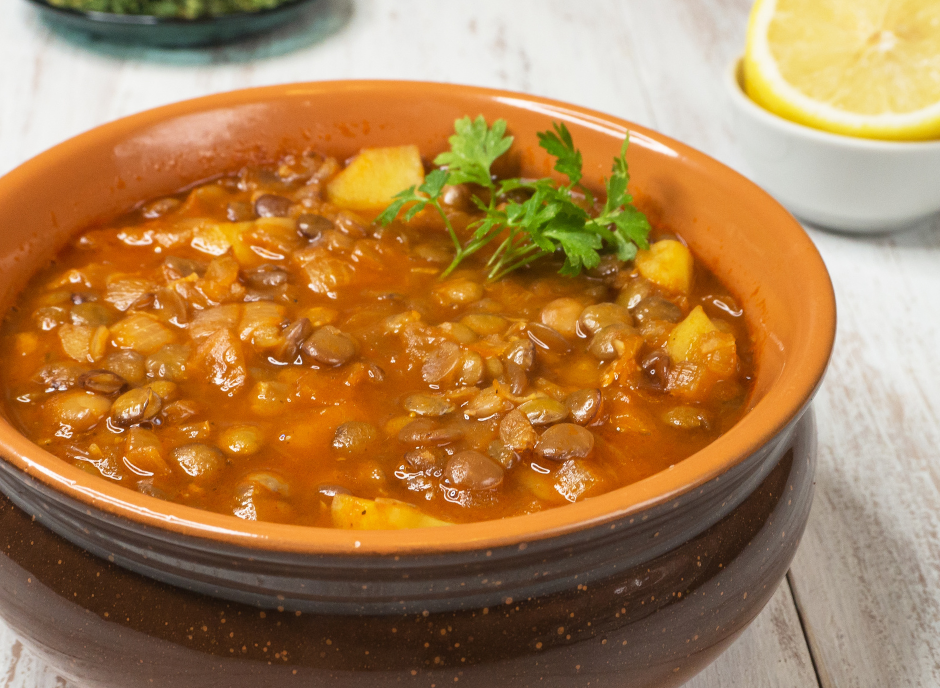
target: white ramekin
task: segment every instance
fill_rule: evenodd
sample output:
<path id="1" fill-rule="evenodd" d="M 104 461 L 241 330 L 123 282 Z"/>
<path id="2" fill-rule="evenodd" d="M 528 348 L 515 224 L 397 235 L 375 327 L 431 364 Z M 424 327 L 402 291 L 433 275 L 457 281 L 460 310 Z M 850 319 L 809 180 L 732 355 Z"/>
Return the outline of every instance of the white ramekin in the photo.
<path id="1" fill-rule="evenodd" d="M 741 62 L 738 58 L 729 68 L 725 79 L 731 102 L 736 141 L 755 181 L 773 195 L 797 217 L 813 225 L 842 232 L 867 233 L 894 231 L 920 224 L 940 211 L 940 140 L 907 142 L 883 141 L 832 134 L 783 119 L 759 106 L 746 95 L 741 85 Z"/>

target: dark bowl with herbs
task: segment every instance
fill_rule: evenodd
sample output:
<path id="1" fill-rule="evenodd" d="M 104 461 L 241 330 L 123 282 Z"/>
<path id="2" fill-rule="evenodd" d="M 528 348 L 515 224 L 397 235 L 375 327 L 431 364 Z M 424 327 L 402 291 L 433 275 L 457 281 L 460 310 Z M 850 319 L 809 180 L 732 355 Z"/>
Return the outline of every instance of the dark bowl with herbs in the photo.
<path id="1" fill-rule="evenodd" d="M 440 481 L 406 505 L 369 484 L 420 486 L 414 471 L 356 472 L 353 488 L 374 491 L 358 501 L 341 488 L 310 495 L 327 521 L 305 523 L 278 483 L 257 477 L 257 519 L 215 507 L 216 486 L 201 480 L 192 447 L 168 454 L 196 483 L 181 490 L 134 472 L 103 476 L 100 460 L 67 461 L 53 454 L 66 432 L 39 445 L 30 438 L 19 409 L 38 401 L 55 414 L 67 408 L 53 399 L 111 399 L 125 388 L 84 393 L 70 386 L 23 394 L 9 387 L 0 432 L 0 490 L 43 525 L 106 561 L 141 575 L 112 575 L 121 598 L 138 601 L 119 624 L 56 615 L 35 617 L 13 603 L 0 609 L 18 633 L 58 662 L 83 657 L 82 677 L 104 686 L 144 685 L 161 680 L 151 656 L 167 656 L 180 686 L 197 685 L 201 666 L 230 686 L 447 684 L 545 686 L 678 686 L 709 663 L 749 625 L 782 581 L 806 525 L 813 492 L 816 431 L 810 404 L 828 364 L 834 336 L 835 304 L 829 276 L 812 242 L 793 217 L 754 184 L 705 155 L 646 128 L 585 108 L 511 92 L 431 83 L 366 81 L 293 84 L 221 94 L 159 108 L 107 124 L 51 149 L 0 179 L 0 224 L 12 229 L 0 238 L 0 300 L 8 316 L 4 344 L 31 367 L 43 333 L 14 333 L 17 298 L 27 282 L 82 231 L 133 211 L 137 219 L 202 208 L 205 199 L 250 193 L 254 208 L 240 200 L 227 226 L 285 228 L 305 236 L 304 268 L 324 307 L 331 306 L 335 260 L 322 252 L 334 244 L 367 286 L 387 268 L 371 261 L 374 251 L 420 245 L 420 223 L 444 216 L 461 263 L 443 283 L 429 282 L 427 298 L 463 298 L 465 287 L 450 291 L 491 250 L 496 272 L 480 289 L 494 298 L 519 274 L 576 270 L 610 299 L 616 288 L 603 266 L 619 261 L 625 279 L 634 279 L 631 260 L 649 257 L 657 245 L 681 246 L 728 287 L 750 344 L 749 385 L 741 417 L 718 437 L 682 460 L 592 493 L 585 471 L 560 479 L 563 466 L 588 466 L 591 448 L 569 442 L 596 435 L 595 453 L 629 451 L 650 434 L 631 422 L 631 402 L 603 394 L 609 413 L 620 408 L 619 441 L 570 406 L 566 421 L 546 428 L 536 416 L 500 405 L 499 439 L 516 441 L 512 426 L 542 437 L 504 457 L 463 448 L 488 420 L 449 409 L 430 419 L 411 394 L 403 402 L 415 418 L 388 406 L 383 438 L 364 455 L 346 453 L 358 441 L 344 421 L 357 421 L 357 398 L 336 398 L 329 434 L 334 444 L 293 458 L 297 484 L 332 461 L 363 467 L 410 442 L 445 468 L 423 474 Z M 334 178 L 394 151 L 417 161 L 411 189 L 375 221 L 336 214 L 321 232 L 300 206 L 342 201 L 346 190 L 314 179 L 331 158 Z M 347 363 L 326 364 L 321 347 L 368 315 L 406 306 L 383 290 L 365 309 L 318 330 L 298 349 L 270 351 L 269 365 L 312 368 L 322 382 Z M 548 401 L 555 389 L 511 356 L 488 373 L 501 399 Z M 495 221 L 468 237 L 445 187 L 472 181 L 477 215 Z M 517 512 L 459 519 L 460 508 L 497 508 L 502 489 L 524 473 L 531 489 Z M 152 440 L 138 453 L 130 439 L 162 433 L 154 419 L 130 427 L 112 413 L 115 433 L 129 438 L 123 464 L 162 451 Z M 273 443 L 322 429 L 322 415 L 273 414 L 264 422 L 285 425 Z M 561 336 L 535 321 L 517 331 L 540 363 Z M 124 317 L 159 326 L 161 297 L 137 295 Z M 437 249 L 418 251 L 426 262 L 414 274 L 439 274 L 447 236 L 438 226 Z M 154 251 L 159 231 L 117 228 L 139 250 Z M 229 450 L 215 465 L 221 472 L 261 461 Z M 72 322 L 62 343 L 125 324 L 91 326 Z M 202 413 L 222 413 L 235 402 L 206 394 Z M 437 400 L 453 381 L 443 376 L 423 380 Z M 444 495 L 430 521 L 411 517 L 436 495 Z M 145 394 L 169 393 L 186 387 L 152 379 Z M 544 477 L 556 502 L 541 507 L 534 498 Z M 545 274 L 530 285 L 537 295 L 564 278 Z M 379 355 L 357 331 L 360 348 L 349 347 L 348 356 Z M 66 306 L 90 313 L 103 303 L 81 297 Z M 98 389 L 114 377 L 97 371 L 80 379 Z M 568 445 L 562 458 L 546 438 L 555 428 Z M 568 340 L 572 350 L 585 344 L 580 318 Z M 447 498 L 470 493 L 493 499 L 456 504 Z M 202 286 L 215 268 L 179 278 Z M 434 353 L 416 367 L 421 375 L 441 361 Z M 241 249 L 230 243 L 215 256 L 224 262 Z M 186 616 L 163 624 L 162 610 L 179 610 Z M 268 165 L 273 173 L 226 176 Z M 505 170 L 489 166 L 502 152 L 508 154 Z M 512 226 L 523 233 L 507 243 L 501 238 Z M 713 328 L 708 342 L 721 342 L 726 330 Z M 333 394 L 352 378 L 316 391 Z M 592 366 L 613 367 L 603 351 Z M 387 385 L 396 372 L 371 377 Z M 469 392 L 480 399 L 488 379 Z M 621 346 L 636 333 L 622 327 Z M 526 370 L 514 381 L 512 362 Z"/>
<path id="2" fill-rule="evenodd" d="M 194 48 L 228 43 L 276 29 L 300 17 L 315 0 L 29 0 L 50 26 L 80 33 L 94 38 L 118 43 L 163 48 Z"/>

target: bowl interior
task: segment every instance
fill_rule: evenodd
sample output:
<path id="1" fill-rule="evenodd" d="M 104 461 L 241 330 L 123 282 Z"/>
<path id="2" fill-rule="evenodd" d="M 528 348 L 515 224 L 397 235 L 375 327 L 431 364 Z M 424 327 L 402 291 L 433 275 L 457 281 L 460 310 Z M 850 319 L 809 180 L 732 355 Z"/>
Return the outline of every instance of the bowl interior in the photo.
<path id="1" fill-rule="evenodd" d="M 8 461 L 74 498 L 141 523 L 267 548 L 310 551 L 400 552 L 492 546 L 539 538 L 592 525 L 650 506 L 704 483 L 747 457 L 790 423 L 807 404 L 825 371 L 834 336 L 835 310 L 831 284 L 818 252 L 793 217 L 754 184 L 705 155 L 651 131 L 599 113 L 535 97 L 477 88 L 410 82 L 323 82 L 252 89 L 183 102 L 113 122 L 55 147 L 0 179 L 0 306 L 5 311 L 29 276 L 79 229 L 121 213 L 139 202 L 246 164 L 270 161 L 282 153 L 314 147 L 344 159 L 363 147 L 416 143 L 427 159 L 444 149 L 455 119 L 467 115 L 506 119 L 516 140 L 513 163 L 529 174 L 549 175 L 552 162 L 536 143 L 536 132 L 549 128 L 551 120 L 565 121 L 584 156 L 584 177 L 600 186 L 628 130 L 632 141 L 628 155 L 637 200 L 653 222 L 679 231 L 697 255 L 737 296 L 747 312 L 759 363 L 751 411 L 730 433 L 675 467 L 637 483 L 581 503 L 502 521 L 449 527 L 446 535 L 427 530 L 374 533 L 339 531 L 247 522 L 146 497 L 89 475 L 44 452 L 0 419 L 0 450 Z"/>

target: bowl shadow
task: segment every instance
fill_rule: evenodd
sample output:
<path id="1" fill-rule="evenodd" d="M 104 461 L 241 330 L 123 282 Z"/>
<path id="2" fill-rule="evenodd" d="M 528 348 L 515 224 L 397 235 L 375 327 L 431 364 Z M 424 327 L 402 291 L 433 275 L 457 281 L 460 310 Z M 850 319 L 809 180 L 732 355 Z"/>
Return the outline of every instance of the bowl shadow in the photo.
<path id="1" fill-rule="evenodd" d="M 940 213 L 902 230 L 892 230 L 877 233 L 865 232 L 851 233 L 843 231 L 834 231 L 797 218 L 810 235 L 816 245 L 822 249 L 824 255 L 829 255 L 829 251 L 867 251 L 872 248 L 904 254 L 917 255 L 921 257 L 931 254 L 940 253 Z"/>
<path id="2" fill-rule="evenodd" d="M 859 240 L 877 245 L 905 247 L 929 247 L 940 246 L 940 214 L 935 214 L 927 218 L 917 221 L 906 227 L 875 232 L 863 230 L 855 231 L 849 231 L 842 229 L 834 229 L 818 224 L 795 215 L 799 222 L 807 229 L 833 236 L 840 236 L 853 240 Z"/>

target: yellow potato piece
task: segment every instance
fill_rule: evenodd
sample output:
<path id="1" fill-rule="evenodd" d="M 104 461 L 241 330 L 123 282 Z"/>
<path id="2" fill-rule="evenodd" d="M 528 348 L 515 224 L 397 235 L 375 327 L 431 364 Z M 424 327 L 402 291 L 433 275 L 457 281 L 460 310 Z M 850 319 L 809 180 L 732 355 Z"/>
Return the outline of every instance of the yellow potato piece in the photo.
<path id="1" fill-rule="evenodd" d="M 247 367 L 240 340 L 228 329 L 221 329 L 203 341 L 191 356 L 190 362 L 203 373 L 205 379 L 215 385 L 222 391 L 232 396 L 246 384 L 248 377 Z"/>
<path id="2" fill-rule="evenodd" d="M 396 194 L 412 186 L 419 185 L 424 182 L 424 170 L 418 148 L 413 145 L 396 147 L 363 149 L 357 157 L 327 185 L 328 200 L 336 205 L 355 210 L 382 210 L 391 202 Z"/>
<path id="3" fill-rule="evenodd" d="M 124 460 L 130 464 L 139 472 L 162 475 L 170 474 L 170 470 L 164 458 L 163 446 L 156 434 L 149 430 L 137 427 L 128 430 L 124 446 Z"/>
<path id="4" fill-rule="evenodd" d="M 577 502 L 587 493 L 600 482 L 600 478 L 592 469 L 587 462 L 575 460 L 569 460 L 564 462 L 558 471 L 555 486 L 555 490 L 569 502 Z"/>
<path id="5" fill-rule="evenodd" d="M 649 251 L 642 250 L 638 251 L 635 261 L 636 268 L 643 277 L 660 286 L 671 291 L 683 293 L 689 293 L 692 285 L 693 275 L 693 260 L 691 252 L 680 242 L 673 240 L 664 240 L 652 244 Z"/>
<path id="6" fill-rule="evenodd" d="M 366 530 L 397 529 L 443 526 L 451 524 L 423 514 L 414 507 L 396 500 L 384 498 L 373 500 L 359 498 L 349 495 L 338 494 L 333 498 L 331 512 L 334 527 L 348 529 Z"/>
<path id="7" fill-rule="evenodd" d="M 231 239 L 235 234 L 232 229 L 234 223 L 221 223 L 201 222 L 192 229 L 191 247 L 198 251 L 213 256 L 221 256 L 228 252 L 232 245 Z M 248 227 L 250 223 L 239 223 Z"/>
<path id="8" fill-rule="evenodd" d="M 718 330 L 704 312 L 701 306 L 696 306 L 683 321 L 678 324 L 669 336 L 665 348 L 671 359 L 675 363 L 680 363 L 698 358 L 697 351 L 700 340 L 709 333 Z"/>

